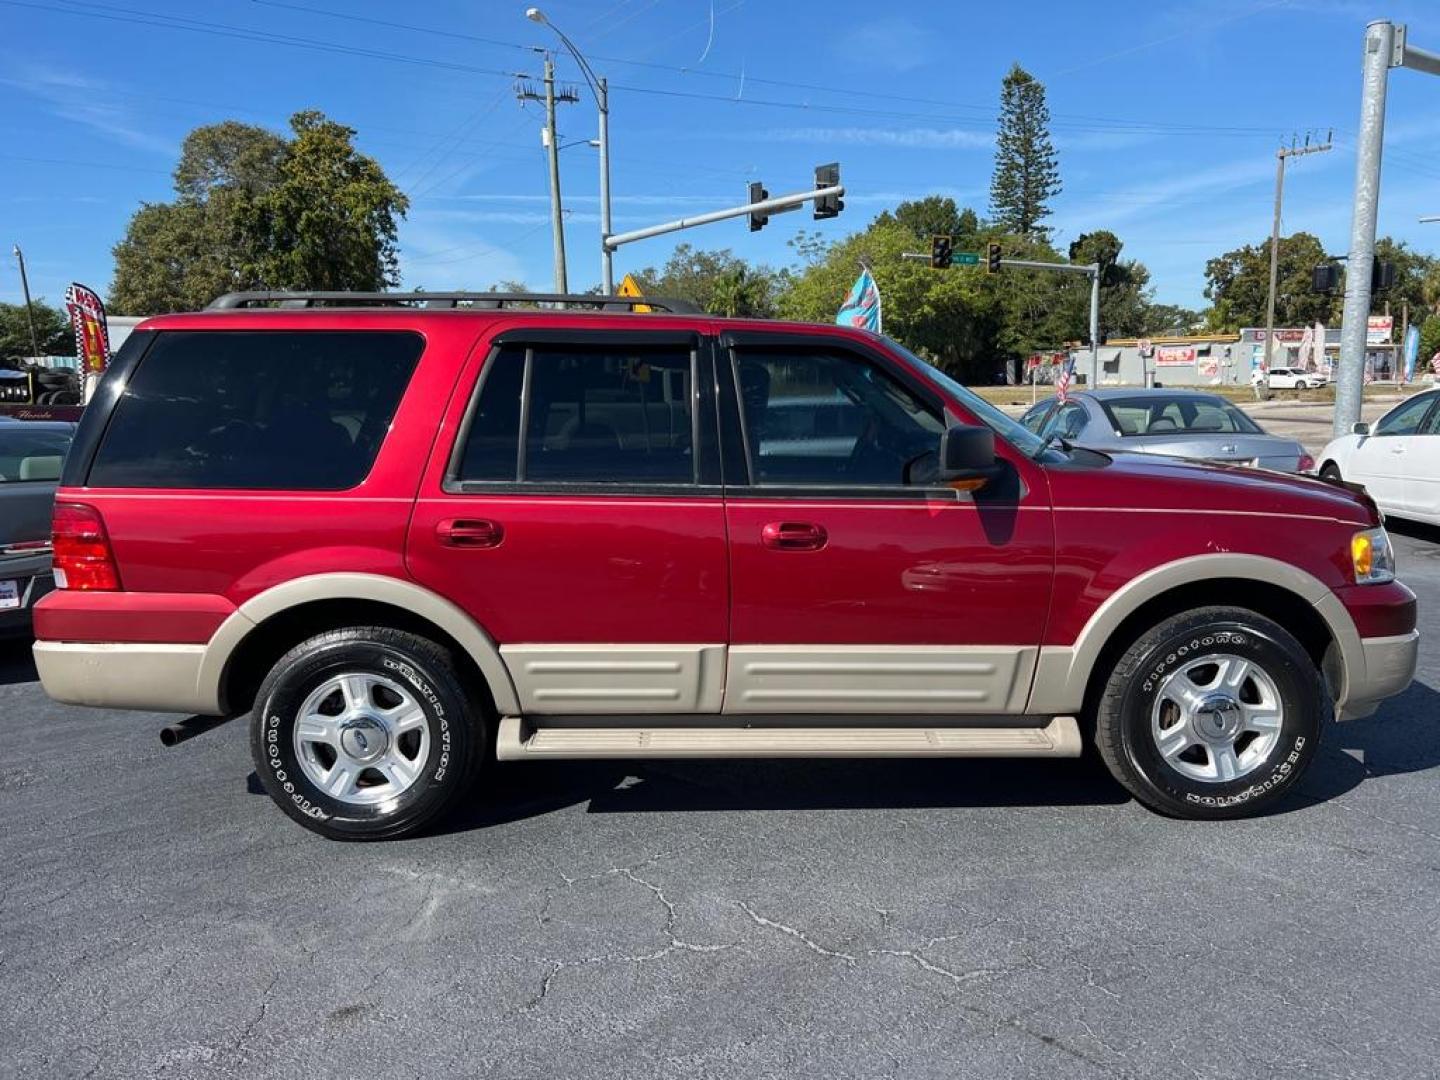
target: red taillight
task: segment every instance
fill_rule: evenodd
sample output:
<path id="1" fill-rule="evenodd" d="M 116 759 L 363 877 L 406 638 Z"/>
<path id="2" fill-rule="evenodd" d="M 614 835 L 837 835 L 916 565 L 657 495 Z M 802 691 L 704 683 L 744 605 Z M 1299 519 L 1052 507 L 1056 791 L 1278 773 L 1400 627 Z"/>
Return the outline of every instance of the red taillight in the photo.
<path id="1" fill-rule="evenodd" d="M 1302 453 L 1299 458 L 1297 471 L 1303 473 L 1308 473 L 1313 471 L 1315 467 L 1315 461 L 1313 457 L 1307 453 Z"/>
<path id="2" fill-rule="evenodd" d="M 82 504 L 57 503 L 54 510 L 52 532 L 54 575 L 58 588 L 76 590 L 120 590 L 118 573 L 103 520 L 95 508 Z"/>

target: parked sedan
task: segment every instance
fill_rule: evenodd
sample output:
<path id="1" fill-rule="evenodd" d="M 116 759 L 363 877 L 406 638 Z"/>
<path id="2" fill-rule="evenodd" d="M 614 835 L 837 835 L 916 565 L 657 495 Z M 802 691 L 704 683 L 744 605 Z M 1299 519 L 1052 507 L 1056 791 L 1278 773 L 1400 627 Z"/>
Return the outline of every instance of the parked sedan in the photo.
<path id="1" fill-rule="evenodd" d="M 1268 434 L 1245 413 L 1221 396 L 1200 392 L 1164 389 L 1103 389 L 1070 394 L 1064 404 L 1055 399 L 1037 404 L 1024 414 L 1021 423 L 1042 436 L 1056 435 L 1069 443 L 1106 452 L 1137 452 L 1267 468 L 1287 472 L 1303 472 L 1314 468 L 1314 461 L 1297 441 Z"/>
<path id="2" fill-rule="evenodd" d="M 7 421 L 0 424 L 0 635 L 29 632 L 32 604 L 53 588 L 50 539 L 52 507 L 64 457 L 72 438 L 74 425 L 67 423 Z"/>
<path id="3" fill-rule="evenodd" d="M 1268 384 L 1271 389 L 1291 389 L 1300 390 L 1326 386 L 1330 380 L 1323 372 L 1311 371 L 1301 368 L 1276 367 L 1271 369 L 1268 375 Z"/>
<path id="4" fill-rule="evenodd" d="M 1372 426 L 1362 422 L 1354 425 L 1353 431 L 1330 442 L 1320 456 L 1320 476 L 1361 483 L 1386 514 L 1440 525 L 1440 389 L 1416 394 L 1397 405 Z"/>

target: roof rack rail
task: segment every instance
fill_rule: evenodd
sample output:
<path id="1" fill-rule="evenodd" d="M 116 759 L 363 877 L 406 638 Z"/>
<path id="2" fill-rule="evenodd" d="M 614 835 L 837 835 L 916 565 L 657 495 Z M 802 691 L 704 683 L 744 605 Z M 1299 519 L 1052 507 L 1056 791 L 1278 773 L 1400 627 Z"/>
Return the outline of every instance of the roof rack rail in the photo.
<path id="1" fill-rule="evenodd" d="M 638 305 L 673 314 L 704 314 L 699 307 L 687 301 L 652 297 L 630 297 L 587 294 L 463 292 L 358 292 L 336 291 L 245 291 L 224 294 L 210 303 L 206 310 L 230 310 L 275 307 L 286 309 L 307 309 L 320 307 L 422 306 L 428 309 L 453 309 L 464 305 L 473 309 L 500 309 L 508 307 L 546 305 L 561 309 L 594 310 L 608 312 L 632 312 Z"/>

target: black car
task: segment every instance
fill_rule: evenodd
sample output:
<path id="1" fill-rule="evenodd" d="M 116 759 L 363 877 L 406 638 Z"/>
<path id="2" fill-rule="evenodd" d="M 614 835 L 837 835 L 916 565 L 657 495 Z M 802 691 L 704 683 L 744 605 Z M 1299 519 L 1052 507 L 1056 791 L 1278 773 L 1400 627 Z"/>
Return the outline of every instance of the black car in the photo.
<path id="1" fill-rule="evenodd" d="M 50 530 L 53 503 L 63 461 L 73 435 L 74 425 L 69 423 L 21 421 L 0 417 L 0 636 L 28 633 L 31 625 L 30 611 L 36 601 L 52 589 Z"/>

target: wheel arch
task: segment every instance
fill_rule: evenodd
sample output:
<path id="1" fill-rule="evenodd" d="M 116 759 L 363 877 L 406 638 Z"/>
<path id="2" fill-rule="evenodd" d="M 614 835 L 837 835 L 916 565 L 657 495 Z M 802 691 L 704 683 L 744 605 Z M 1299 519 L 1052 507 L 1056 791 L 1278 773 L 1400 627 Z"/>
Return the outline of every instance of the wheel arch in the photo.
<path id="1" fill-rule="evenodd" d="M 212 691 L 227 713 L 247 711 L 264 672 L 287 650 L 315 633 L 348 625 L 383 625 L 424 635 L 451 650 L 470 679 L 500 714 L 518 712 L 516 693 L 495 641 L 460 608 L 432 591 L 402 579 L 358 572 L 304 576 L 278 585 L 246 601 L 220 626 L 207 646 L 197 682 Z"/>
<path id="2" fill-rule="evenodd" d="M 1300 568 L 1268 557 L 1230 553 L 1191 556 L 1155 568 L 1139 576 L 1111 595 L 1093 614 L 1072 646 L 1045 646 L 1040 653 L 1028 711 L 1042 713 L 1076 712 L 1092 705 L 1097 685 L 1102 685 L 1113 662 L 1147 628 L 1177 612 L 1200 606 L 1228 605 L 1247 608 L 1275 620 L 1295 634 L 1330 681 L 1338 707 L 1344 704 L 1351 684 L 1364 675 L 1365 657 L 1359 634 L 1340 601 L 1322 581 Z"/>

